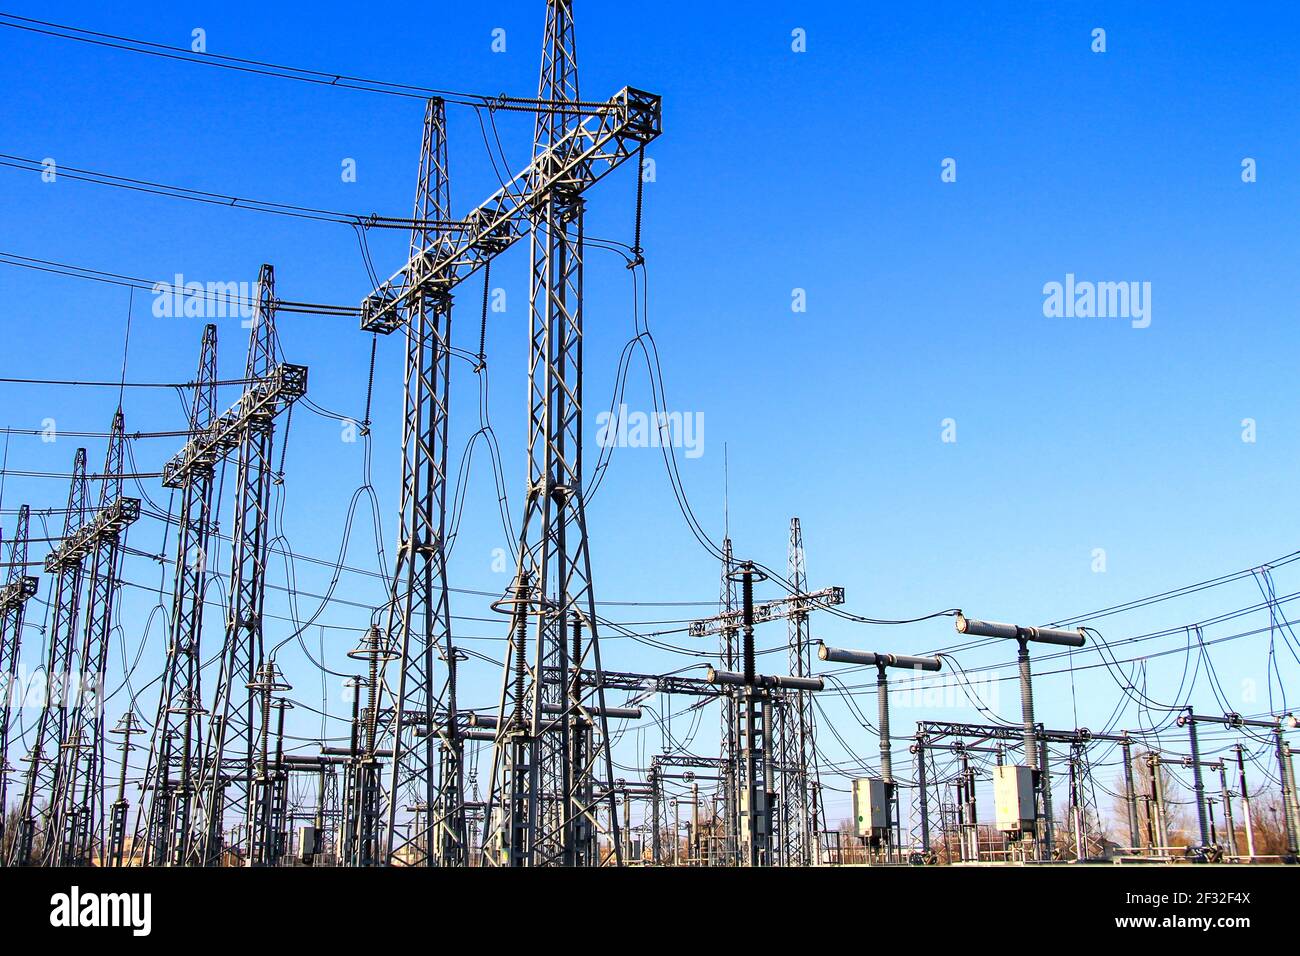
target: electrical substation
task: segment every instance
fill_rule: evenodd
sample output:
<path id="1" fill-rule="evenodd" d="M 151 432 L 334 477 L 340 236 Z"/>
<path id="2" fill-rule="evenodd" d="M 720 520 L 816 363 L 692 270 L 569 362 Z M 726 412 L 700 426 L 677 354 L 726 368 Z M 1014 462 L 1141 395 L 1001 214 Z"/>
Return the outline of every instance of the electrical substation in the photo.
<path id="1" fill-rule="evenodd" d="M 674 136 L 671 107 L 654 92 L 627 85 L 595 101 L 580 95 L 574 2 L 535 0 L 545 21 L 536 98 L 443 93 L 426 96 L 412 218 L 340 219 L 356 229 L 409 233 L 409 253 L 347 305 L 281 299 L 273 263 L 256 272 L 245 352 L 218 362 L 218 323 L 195 328 L 196 363 L 176 372 L 185 410 L 156 475 L 143 470 L 140 434 L 131 431 L 126 373 L 101 413 L 107 432 L 87 433 L 54 500 L 2 501 L 0 673 L 7 689 L 0 725 L 1 846 L 6 867 L 769 867 L 1287 864 L 1300 860 L 1300 813 L 1291 748 L 1298 720 L 1281 706 L 1237 713 L 1204 677 L 1172 697 L 1137 687 L 1131 667 L 1145 652 L 1118 615 L 1169 600 L 1167 593 L 1045 625 L 994 622 L 1019 618 L 1018 607 L 951 608 L 899 621 L 858 613 L 868 600 L 809 572 L 800 518 L 775 531 L 783 560 L 760 561 L 761 543 L 709 537 L 687 500 L 672 449 L 662 455 L 682 516 L 717 570 L 673 628 L 642 631 L 602 600 L 599 571 L 620 545 L 588 532 L 589 489 L 607 454 L 589 441 L 595 404 L 584 389 L 584 343 L 607 332 L 583 310 L 589 253 L 612 247 L 583 231 L 589 208 L 615 207 L 627 226 L 614 248 L 638 277 L 655 255 L 642 236 L 655 214 L 643 169 L 660 139 Z M 370 572 L 387 590 L 364 626 L 332 629 L 317 649 L 314 629 L 267 613 L 268 593 L 294 588 L 295 555 L 280 530 L 281 486 L 312 482 L 285 465 L 293 419 L 332 414 L 313 399 L 313 371 L 276 328 L 290 315 L 352 324 L 367 400 L 362 437 L 397 400 L 398 382 L 376 373 L 376 350 L 402 350 L 400 447 L 376 447 L 376 484 L 399 505 L 384 564 Z M 526 361 L 525 481 L 477 479 L 513 518 L 507 585 L 491 596 L 461 587 L 447 557 L 464 505 L 451 424 L 483 413 L 450 400 L 454 385 L 486 374 L 491 276 L 515 265 L 510 252 L 528 262 Z M 448 109 L 531 119 L 532 158 L 474 206 L 452 202 Z M 1042 720 L 1076 669 L 1098 669 L 1112 699 L 1088 701 L 1093 728 Z M 977 648 L 1001 654 L 1020 718 L 987 705 L 966 662 Z M 123 610 L 131 560 L 157 573 L 161 628 Z M 67 168 L 85 187 L 125 185 L 181 200 L 225 201 L 211 194 Z M 1279 646 L 1298 646 L 1270 581 L 1263 602 L 1224 615 L 1264 614 Z M 948 688 L 983 716 L 970 722 L 926 701 L 932 689 Z M 92 271 L 5 253 L 3 264 L 93 279 Z M 246 210 L 329 219 L 334 213 L 224 198 Z M 1208 674 L 1219 651 L 1197 629 L 1186 650 Z M 1297 555 L 1187 588 L 1261 579 Z M 310 688 L 328 676 L 349 691 L 344 706 L 323 704 Z M 620 660 L 639 638 L 663 665 L 642 671 Z M 49 678 L 37 703 L 16 693 L 33 668 Z M 490 646 L 463 639 L 466 618 L 497 640 Z M 76 41 L 77 29 L 10 21 Z M 344 573 L 343 551 L 317 563 Z M 19 355 L 7 356 L 8 375 L 24 375 Z M 332 584 L 323 604 L 353 597 Z M 240 61 L 272 77 L 289 69 Z"/>

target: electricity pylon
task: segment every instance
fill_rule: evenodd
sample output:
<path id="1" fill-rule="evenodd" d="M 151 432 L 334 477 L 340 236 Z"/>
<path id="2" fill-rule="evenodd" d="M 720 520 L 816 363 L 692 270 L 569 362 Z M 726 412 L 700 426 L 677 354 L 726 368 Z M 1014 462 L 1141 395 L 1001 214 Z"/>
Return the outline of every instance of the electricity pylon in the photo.
<path id="1" fill-rule="evenodd" d="M 67 686 L 70 681 L 79 618 L 85 554 L 78 550 L 66 551 L 61 547 L 46 558 L 45 571 L 56 575 L 54 608 L 45 661 L 45 690 L 31 750 L 24 759 L 28 766 L 18 821 L 18 832 L 10 853 L 10 865 L 26 865 L 34 861 L 39 813 L 44 819 L 44 838 L 48 843 L 52 835 L 49 827 L 58 749 L 65 738 L 68 723 Z M 71 481 L 64 518 L 62 542 L 66 544 L 85 522 L 87 513 L 86 448 L 78 448 L 75 454 Z"/>
<path id="2" fill-rule="evenodd" d="M 29 507 L 25 504 L 18 509 L 13 535 L 10 542 L 8 567 L 5 584 L 0 590 L 0 681 L 4 682 L 0 690 L 0 847 L 5 846 L 6 832 L 8 779 L 14 768 L 7 761 L 9 746 L 12 710 L 15 706 L 15 692 L 22 690 L 15 686 L 18 682 L 18 668 L 26 604 L 37 592 L 38 580 L 36 576 L 26 574 L 30 515 Z M 19 699 L 16 706 L 23 706 Z"/>
<path id="3" fill-rule="evenodd" d="M 609 799 L 609 835 L 615 863 L 622 863 L 608 734 L 582 480 L 584 201 L 574 183 L 555 174 L 573 162 L 582 143 L 575 111 L 555 107 L 580 101 L 571 0 L 549 0 L 538 99 L 553 108 L 540 110 L 535 124 L 533 188 L 551 182 L 534 208 L 531 240 L 528 477 L 513 596 L 501 605 L 511 612 L 510 641 L 503 676 L 485 846 L 495 850 L 499 865 L 599 865 L 599 791 Z M 603 787 L 596 787 L 596 774 L 603 774 Z M 584 668 L 595 675 L 584 681 Z M 531 626 L 533 646 L 526 647 Z"/>
<path id="4" fill-rule="evenodd" d="M 189 440 L 184 451 L 165 468 L 163 485 L 180 490 L 181 508 L 178 521 L 173 593 L 166 660 L 145 781 L 146 789 L 135 831 L 145 826 L 143 861 L 145 865 L 183 864 L 192 824 L 193 800 L 197 787 L 201 756 L 200 720 L 203 709 L 201 704 L 200 659 L 208 544 L 210 539 L 216 455 L 195 443 L 216 421 L 217 327 L 209 323 L 204 330 L 189 419 Z"/>
<path id="5" fill-rule="evenodd" d="M 236 508 L 233 532 L 228 610 L 221 664 L 213 700 L 199 788 L 200 811 L 191 862 L 218 866 L 223 850 L 224 821 L 230 815 L 249 825 L 243 827 L 245 857 L 252 857 L 253 821 L 258 815 L 252 801 L 260 696 L 251 685 L 258 680 L 265 653 L 263 627 L 268 549 L 272 534 L 270 513 L 272 485 L 277 479 L 274 460 L 274 420 L 306 392 L 306 368 L 277 362 L 275 275 L 271 264 L 261 265 L 251 323 L 243 397 L 197 440 L 216 461 L 237 450 Z"/>
<path id="6" fill-rule="evenodd" d="M 388 635 L 399 651 L 399 673 L 390 717 L 375 746 L 393 750 L 387 795 L 386 860 L 392 864 L 466 866 L 468 845 L 463 794 L 463 744 L 457 719 L 456 679 L 457 653 L 453 641 L 446 561 L 447 444 L 452 296 L 446 287 L 429 276 L 430 259 L 420 254 L 427 248 L 439 250 L 451 212 L 444 101 L 435 97 L 427 102 L 410 249 L 414 292 L 406 309 L 401 522 L 387 621 Z M 398 813 L 404 808 L 413 814 L 413 825 L 404 829 L 397 826 Z M 441 661 L 443 678 L 435 685 L 435 663 Z"/>
<path id="7" fill-rule="evenodd" d="M 387 335 L 406 323 L 417 300 L 448 298 L 456 286 L 528 234 L 533 241 L 528 504 L 519 564 L 513 596 L 501 605 L 513 614 L 512 633 L 525 636 L 531 613 L 524 603 L 534 581 L 550 603 L 536 624 L 549 638 L 537 661 L 551 661 L 563 653 L 563 676 L 551 682 L 545 696 L 556 707 L 567 682 L 567 697 L 584 702 L 600 689 L 598 677 L 586 686 L 580 666 L 584 659 L 598 664 L 580 484 L 581 466 L 581 194 L 661 134 L 661 98 L 626 86 L 607 102 L 592 106 L 577 102 L 570 0 L 548 0 L 547 40 L 534 155 L 527 168 L 460 220 L 444 222 L 398 272 L 362 300 L 361 329 Z M 595 831 L 589 772 L 575 772 L 572 767 L 592 767 L 591 754 L 608 754 L 605 746 L 590 747 L 592 721 L 599 721 L 598 737 L 604 739 L 604 718 L 588 707 L 582 714 L 565 705 L 562 715 L 546 719 L 547 733 L 563 742 L 548 749 L 547 778 L 554 800 L 524 782 L 520 792 L 535 795 L 555 824 L 546 830 L 549 846 L 569 849 L 542 853 L 546 861 L 594 860 L 596 841 L 584 828 Z M 501 806 L 501 782 L 516 764 L 505 762 L 488 803 Z M 502 719 L 493 761 L 510 748 L 503 736 L 512 722 Z M 539 817 L 530 811 L 512 817 L 535 833 Z M 504 816 L 486 811 L 485 829 L 498 834 Z M 569 626 L 577 633 L 578 652 L 568 654 Z M 513 712 L 503 692 L 502 715 Z M 355 818 L 363 825 L 372 813 L 368 809 Z M 540 750 L 540 744 L 524 742 L 524 751 Z M 540 729 L 542 708 L 531 708 Z"/>
<path id="8" fill-rule="evenodd" d="M 103 850 L 102 822 L 104 815 L 105 678 L 117 599 L 119 565 L 128 527 L 139 518 L 141 500 L 123 496 L 124 418 L 121 406 L 116 410 L 109 435 L 97 513 L 59 548 L 55 561 L 81 554 L 89 558 L 88 600 L 81 646 L 79 678 L 66 736 L 59 751 L 51 810 L 55 822 L 44 849 L 43 863 L 63 866 L 90 865 L 97 849 Z"/>
<path id="9" fill-rule="evenodd" d="M 819 861 L 822 820 L 820 779 L 818 770 L 812 698 L 804 692 L 786 696 L 781 710 L 779 751 L 781 758 L 779 817 L 781 826 L 779 847 L 782 863 L 789 866 L 815 865 Z M 811 644 L 807 609 L 798 605 L 788 616 L 788 652 L 789 674 L 799 677 L 810 677 L 812 667 Z M 799 518 L 791 518 L 788 561 L 790 581 L 798 595 L 808 592 L 803 539 Z"/>

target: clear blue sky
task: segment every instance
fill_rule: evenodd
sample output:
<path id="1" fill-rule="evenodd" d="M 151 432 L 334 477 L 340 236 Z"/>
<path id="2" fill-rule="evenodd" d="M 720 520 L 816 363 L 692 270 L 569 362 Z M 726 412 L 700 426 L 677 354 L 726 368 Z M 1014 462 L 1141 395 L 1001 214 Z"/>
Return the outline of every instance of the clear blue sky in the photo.
<path id="1" fill-rule="evenodd" d="M 843 584 L 854 612 L 886 619 L 951 608 L 1024 623 L 1049 621 L 1260 564 L 1297 549 L 1292 501 L 1300 428 L 1291 372 L 1297 343 L 1296 16 L 1287 6 L 1080 4 L 905 5 L 764 3 L 624 5 L 577 3 L 582 95 L 601 100 L 628 84 L 663 94 L 664 136 L 650 148 L 658 176 L 644 194 L 650 320 L 663 360 L 670 409 L 704 415 L 704 454 L 678 460 L 692 504 L 711 536 L 722 537 L 725 445 L 729 453 L 731 530 L 738 554 L 783 567 L 789 517 L 803 519 L 811 586 Z M 227 194 L 356 212 L 409 216 L 420 142 L 421 102 L 233 73 L 0 28 L 0 152 Z M 234 3 L 122 8 L 17 4 L 11 12 L 184 47 L 201 27 L 210 52 L 441 88 L 534 95 L 544 4 L 530 2 L 344 7 Z M 355 305 L 371 288 L 351 229 L 187 203 L 0 167 L 0 250 L 152 279 L 255 280 L 260 262 L 274 263 L 283 298 Z M 621 448 L 589 509 L 598 598 L 609 601 L 707 601 L 716 596 L 718 569 L 681 521 L 657 449 Z M 113 379 L 119 374 L 128 297 L 120 288 L 0 266 L 3 377 Z M 363 445 L 340 442 L 338 423 L 300 411 L 291 424 L 283 530 L 295 553 L 335 560 L 344 516 L 363 476 Z M 518 248 L 492 269 L 509 309 L 489 320 L 490 409 L 517 526 L 522 498 L 528 255 Z M 280 324 L 286 357 L 311 367 L 310 396 L 322 407 L 361 416 L 370 340 L 349 319 L 285 316 Z M 592 249 L 587 279 L 587 407 L 606 407 L 622 345 L 633 333 L 631 277 L 615 255 Z M 475 451 L 452 565 L 455 586 L 499 592 L 509 580 L 492 569 L 493 548 L 511 549 L 498 520 L 490 460 Z M 104 431 L 112 414 L 109 390 L 0 385 L 1 426 Z M 1102 668 L 1040 681 L 1041 718 L 1053 726 L 1149 725 Z M 389 560 L 395 532 L 401 347 L 382 340 L 375 382 L 373 481 Z M 136 294 L 128 378 L 182 382 L 194 375 L 201 320 L 155 318 Z M 1044 317 L 1043 285 L 1066 278 L 1151 283 L 1151 325 L 1138 330 L 1122 319 Z M 1098 622 L 1110 641 L 1196 622 L 1260 600 L 1252 579 Z M 454 211 L 466 212 L 497 185 L 473 110 L 449 108 Z M 1211 658 L 1234 708 L 1267 711 L 1268 632 L 1215 647 Z M 870 627 L 824 617 L 814 631 L 832 644 L 915 653 L 956 643 L 948 618 L 908 627 Z M 635 179 L 625 168 L 590 193 L 588 233 L 631 242 Z M 130 655 L 145 641 L 134 687 L 157 672 L 163 637 L 143 626 L 155 596 L 127 587 L 119 635 Z M 8 468 L 64 474 L 79 440 L 10 437 Z M 460 595 L 453 606 L 468 646 L 495 657 L 505 631 L 480 598 Z M 128 430 L 183 428 L 183 411 L 171 392 L 128 392 Z M 706 661 L 609 639 L 606 666 L 658 672 Z M 325 654 L 339 667 L 369 614 L 341 603 L 323 612 Z M 65 482 L 8 477 L 3 490 L 5 533 L 17 503 L 61 507 Z M 460 363 L 453 398 L 453 460 L 477 425 L 477 379 Z M 824 712 L 855 752 L 874 763 L 875 742 L 837 695 L 825 695 Z M 346 556 L 350 567 L 379 571 L 368 504 L 362 504 Z M 1180 702 L 1181 655 L 1149 662 L 1148 693 Z M 651 722 L 620 739 L 619 763 L 643 767 L 662 739 Z M 455 343 L 477 349 L 479 281 L 459 294 Z M 610 606 L 607 615 L 626 623 L 686 619 L 708 608 Z M 229 319 L 219 327 L 222 376 L 242 374 L 246 333 Z M 506 115 L 499 122 L 510 165 L 529 156 L 529 119 Z M 284 659 L 297 696 L 319 708 L 320 682 L 298 652 Z M 404 237 L 372 234 L 371 255 L 385 277 L 405 260 Z M 377 579 L 346 573 L 336 595 L 364 606 L 383 600 Z M 170 437 L 134 443 L 140 470 L 154 471 L 180 444 Z M 470 704 L 492 702 L 499 675 L 480 662 L 467 679 Z M 916 718 L 974 718 L 961 704 L 894 715 L 900 733 Z M 961 663 L 975 671 L 1010 659 L 1010 647 L 970 649 Z M 164 526 L 146 518 L 130 534 L 133 547 L 158 551 Z M 651 407 L 646 374 L 635 365 L 626 400 L 633 410 Z M 298 587 L 321 595 L 329 569 L 297 563 Z M 1268 625 L 1261 613 L 1207 629 L 1207 639 Z M 1199 709 L 1222 711 L 1203 670 L 1190 696 Z M 126 579 L 156 587 L 159 565 L 131 558 Z M 845 779 L 827 776 L 830 817 L 846 815 Z M 1115 649 L 1120 658 L 1181 645 L 1179 636 Z M 690 745 L 707 753 L 717 744 L 712 710 Z M 827 761 L 853 764 L 841 741 L 822 733 Z M 1289 682 L 1298 662 L 1277 636 L 1277 667 Z M 1010 683 L 993 709 L 1006 720 L 1019 713 Z M 299 734 L 319 735 L 319 718 L 299 710 Z M 40 633 L 28 631 L 24 661 L 39 660 Z M 769 624 L 760 646 L 778 647 L 785 629 Z M 1277 593 L 1296 591 L 1292 568 L 1281 568 Z M 957 160 L 957 182 L 941 182 L 943 159 Z M 285 594 L 273 592 L 267 609 L 289 616 Z M 491 52 L 493 28 L 506 30 L 506 53 Z M 1258 182 L 1242 182 L 1244 158 L 1257 161 Z M 141 693 L 140 712 L 152 719 L 155 688 Z M 807 312 L 791 311 L 793 289 L 806 289 Z M 1106 29 L 1106 53 L 1091 52 L 1095 27 Z M 793 29 L 806 30 L 807 52 L 791 51 Z M 296 613 L 307 618 L 320 602 L 302 595 Z M 1256 421 L 1257 441 L 1241 441 L 1245 418 Z M 341 162 L 351 158 L 358 181 L 342 182 Z M 676 716 L 679 743 L 695 715 Z M 1274 710 L 1289 707 L 1273 678 Z M 103 442 L 87 440 L 95 469 Z M 940 441 L 951 417 L 958 441 Z M 144 488 L 165 509 L 157 481 Z M 276 620 L 271 642 L 292 631 Z"/>

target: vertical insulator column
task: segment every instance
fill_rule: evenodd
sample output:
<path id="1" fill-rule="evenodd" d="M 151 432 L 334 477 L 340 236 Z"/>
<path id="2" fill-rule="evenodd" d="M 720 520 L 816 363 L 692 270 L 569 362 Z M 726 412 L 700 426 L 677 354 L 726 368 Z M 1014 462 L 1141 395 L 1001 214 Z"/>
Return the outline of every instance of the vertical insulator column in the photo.
<path id="1" fill-rule="evenodd" d="M 1201 848 L 1207 848 L 1211 843 L 1209 823 L 1206 804 L 1205 791 L 1196 720 L 1193 708 L 1189 706 L 1180 722 L 1185 722 L 1189 733 L 1190 756 L 1193 776 L 1193 788 L 1196 805 L 1198 828 Z"/>
<path id="2" fill-rule="evenodd" d="M 1281 727 L 1275 731 L 1277 757 L 1279 769 L 1279 777 L 1282 789 L 1282 807 L 1287 845 L 1288 862 L 1295 862 L 1300 852 L 1300 836 L 1297 832 L 1298 828 L 1295 811 L 1295 780 L 1290 751 Z"/>
<path id="3" fill-rule="evenodd" d="M 1037 736 L 1035 729 L 1035 720 L 1028 641 L 1021 637 L 1018 641 L 1018 665 L 1025 761 L 1027 766 L 1033 771 L 1038 771 Z"/>
<path id="4" fill-rule="evenodd" d="M 885 663 L 877 663 L 878 672 L 876 684 L 878 703 L 880 758 L 882 777 L 887 786 L 892 787 L 893 781 L 888 685 Z"/>
<path id="5" fill-rule="evenodd" d="M 1121 745 L 1122 757 L 1124 764 L 1125 798 L 1126 814 L 1131 848 L 1137 848 L 1140 844 L 1140 838 L 1135 787 L 1132 762 L 1133 758 L 1131 741 L 1126 736 Z"/>
<path id="6" fill-rule="evenodd" d="M 1168 834 L 1166 824 L 1164 798 L 1164 785 L 1160 755 L 1156 753 L 1148 753 L 1148 762 L 1152 791 L 1152 809 L 1149 814 L 1153 828 L 1152 843 L 1153 852 L 1162 854 L 1167 850 Z"/>
<path id="7" fill-rule="evenodd" d="M 885 662 L 877 662 L 877 677 L 876 686 L 878 701 L 879 739 L 881 774 L 885 790 L 886 818 L 885 853 L 890 854 L 894 840 L 894 822 L 896 818 L 895 799 L 896 790 L 893 779 L 888 686 Z"/>

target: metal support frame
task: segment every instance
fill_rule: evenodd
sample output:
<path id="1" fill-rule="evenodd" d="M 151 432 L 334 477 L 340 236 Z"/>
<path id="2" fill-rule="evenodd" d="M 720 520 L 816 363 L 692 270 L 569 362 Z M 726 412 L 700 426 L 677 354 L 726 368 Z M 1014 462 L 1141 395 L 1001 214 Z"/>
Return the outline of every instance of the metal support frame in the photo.
<path id="1" fill-rule="evenodd" d="M 30 509 L 25 503 L 19 507 L 10 541 L 9 560 L 5 584 L 0 590 L 0 680 L 4 681 L 0 693 L 0 848 L 5 845 L 8 814 L 6 810 L 9 778 L 14 769 L 8 761 L 10 735 L 15 692 L 23 689 L 16 687 L 26 604 L 38 591 L 38 577 L 27 574 Z"/>
<path id="2" fill-rule="evenodd" d="M 762 852 L 776 851 L 772 861 L 804 866 L 815 864 L 820 857 L 821 790 L 816 767 L 815 739 L 811 705 L 803 693 L 808 690 L 811 645 L 806 618 L 812 610 L 845 603 L 844 588 L 835 586 L 810 593 L 806 587 L 801 530 L 797 518 L 792 520 L 790 557 L 792 574 L 797 570 L 796 592 L 772 601 L 754 602 L 751 585 L 763 578 L 752 563 L 733 560 L 730 539 L 723 540 L 723 574 L 718 615 L 688 623 L 688 634 L 693 637 L 719 636 L 723 674 L 732 673 L 736 681 L 717 681 L 724 698 L 722 725 L 724 857 L 730 865 L 743 864 L 749 855 L 742 802 L 748 790 L 748 761 L 741 746 L 750 728 L 748 686 L 754 681 L 753 662 L 746 657 L 752 647 L 754 624 L 784 619 L 790 622 L 788 648 L 791 677 L 763 676 L 759 685 L 765 703 L 755 704 L 755 742 L 764 741 L 757 771 L 770 762 L 774 770 L 764 786 L 775 786 L 776 812 L 769 847 Z M 751 588 L 748 610 L 736 595 L 736 586 L 745 582 L 747 567 Z M 773 723 L 773 705 L 776 709 L 774 727 L 778 732 L 771 741 L 762 736 L 763 719 Z M 772 697 L 771 689 L 783 685 L 790 691 L 781 697 Z"/>
<path id="3" fill-rule="evenodd" d="M 920 841 L 922 854 L 929 851 L 928 819 L 929 810 L 924 784 L 925 771 L 923 760 L 927 749 L 933 749 L 938 742 L 949 737 L 968 739 L 975 743 L 984 740 L 1019 741 L 1024 746 L 1024 728 L 962 722 L 921 720 L 917 722 L 916 742 L 911 750 L 917 755 L 918 777 L 918 796 L 914 816 L 921 819 Z M 1049 756 L 1047 748 L 1048 743 L 1085 746 L 1094 741 L 1132 745 L 1132 738 L 1126 734 L 1107 734 L 1095 733 L 1086 728 L 1067 730 L 1047 729 L 1037 722 L 1033 725 L 1031 747 L 1041 772 L 1039 796 L 1042 801 L 1043 836 L 1036 839 L 1043 859 L 1051 859 L 1054 851 L 1054 823 L 1052 813 Z"/>
<path id="4" fill-rule="evenodd" d="M 221 661 L 208 724 L 203 769 L 198 786 L 201 808 L 192 847 L 193 863 L 219 866 L 225 848 L 224 831 L 229 816 L 243 823 L 242 857 L 251 860 L 259 810 L 252 799 L 258 721 L 260 697 L 251 686 L 258 678 L 265 654 L 263 626 L 268 550 L 271 535 L 271 488 L 278 480 L 274 459 L 274 420 L 306 392 L 306 369 L 277 363 L 275 275 L 272 265 L 262 264 L 259 274 L 245 369 L 246 387 L 239 406 L 217 421 L 228 433 L 218 454 L 236 453 L 236 498 L 231 550 L 229 597 Z"/>
<path id="5" fill-rule="evenodd" d="M 60 548 L 60 556 L 81 550 L 89 559 L 88 601 L 79 659 L 80 666 L 78 684 L 66 738 L 60 748 L 51 807 L 54 815 L 53 838 L 47 840 L 42 861 L 47 865 L 89 865 L 103 846 L 104 792 L 105 680 L 118 591 L 119 564 L 128 528 L 140 517 L 140 499 L 123 497 L 124 415 L 120 407 L 116 410 L 110 430 L 97 513 Z"/>
<path id="6" fill-rule="evenodd" d="M 192 831 L 194 801 L 202 759 L 199 719 L 202 713 L 200 657 L 209 544 L 211 534 L 215 468 L 219 452 L 196 438 L 209 432 L 216 421 L 217 327 L 211 324 L 205 327 L 191 405 L 189 427 L 191 439 L 182 454 L 164 469 L 164 485 L 179 488 L 181 504 L 177 527 L 173 591 L 167 651 L 152 742 L 145 774 L 145 792 L 136 822 L 136 842 L 143 840 L 144 865 L 183 865 Z"/>
<path id="7" fill-rule="evenodd" d="M 901 817 L 898 806 L 898 789 L 892 770 L 892 737 L 891 733 L 887 668 L 893 667 L 932 672 L 940 670 L 943 662 L 937 657 L 928 658 L 827 647 L 823 644 L 819 649 L 818 658 L 823 661 L 876 667 L 876 691 L 878 706 L 878 727 L 880 768 L 886 806 L 886 823 L 883 834 L 871 837 L 873 846 L 881 842 L 884 859 L 889 860 L 901 843 Z"/>
<path id="8" fill-rule="evenodd" d="M 812 699 L 805 693 L 797 691 L 786 696 L 780 709 L 778 821 L 779 825 L 778 850 L 782 866 L 815 866 L 820 860 L 820 841 L 823 819 Z M 810 677 L 812 663 L 809 613 L 802 601 L 796 600 L 788 617 L 788 674 L 798 677 Z M 789 579 L 798 596 L 808 592 L 804 544 L 800 520 L 795 516 L 791 519 L 788 557 Z"/>
<path id="9" fill-rule="evenodd" d="M 399 669 L 391 713 L 375 745 L 393 750 L 386 793 L 387 834 L 386 859 L 392 864 L 459 866 L 468 865 L 468 837 L 464 803 L 463 741 L 458 730 L 456 684 L 459 656 L 453 642 L 445 549 L 447 484 L 446 480 L 452 296 L 431 274 L 426 249 L 443 252 L 451 234 L 435 224 L 450 219 L 450 195 L 444 102 L 437 98 L 427 101 L 411 242 L 410 292 L 406 300 L 402 483 L 397 561 L 387 613 L 387 630 L 397 649 Z M 413 808 L 413 826 L 398 827 L 398 813 L 403 804 Z M 442 681 L 435 680 L 435 665 L 441 663 Z"/>
<path id="10" fill-rule="evenodd" d="M 9 853 L 9 865 L 27 865 L 38 862 L 37 831 L 41 829 L 44 843 L 48 845 L 53 837 L 51 830 L 59 751 L 67 736 L 69 721 L 68 696 L 79 624 L 86 553 L 81 548 L 59 549 L 46 558 L 45 571 L 55 575 L 54 608 L 47 646 L 44 694 L 31 748 L 24 760 L 28 765 L 18 818 L 18 833 Z M 88 515 L 88 492 L 86 472 L 87 449 L 78 447 L 75 454 L 62 535 L 65 545 L 85 525 Z"/>
<path id="11" fill-rule="evenodd" d="M 559 109 L 538 113 L 533 163 L 516 183 L 529 198 L 526 215 L 506 209 L 520 202 L 507 189 L 484 216 L 501 227 L 488 254 L 503 248 L 526 219 L 531 226 L 528 483 L 518 547 L 514 596 L 501 606 L 511 612 L 510 644 L 503 676 L 484 844 L 501 846 L 496 862 L 515 866 L 599 865 L 600 798 L 593 783 L 599 768 L 608 782 L 614 777 L 605 716 L 588 716 L 590 705 L 605 708 L 603 684 L 588 688 L 577 676 L 585 667 L 600 673 L 601 664 L 582 480 L 583 418 L 583 359 L 584 189 L 659 133 L 659 99 L 625 89 L 594 126 L 571 111 Z M 553 105 L 580 102 L 571 0 L 549 0 L 538 98 Z M 609 794 L 607 831 L 614 864 L 622 864 L 618 806 Z M 548 721 L 542 708 L 546 702 L 563 706 L 561 718 Z M 532 668 L 527 668 L 529 627 L 533 630 Z M 565 675 L 561 681 L 547 679 L 548 672 Z"/>
<path id="12" fill-rule="evenodd" d="M 739 782 L 738 761 L 740 716 L 739 697 L 731 688 L 723 686 L 721 704 L 720 750 L 723 770 L 722 795 L 723 844 L 722 853 L 725 865 L 736 866 L 739 862 Z M 718 628 L 720 661 L 726 670 L 738 669 L 738 647 L 739 627 L 732 621 L 738 610 L 736 583 L 732 575 L 734 562 L 731 538 L 727 537 L 723 540 L 721 577 L 719 595 L 719 616 L 728 622 Z"/>
<path id="13" fill-rule="evenodd" d="M 1296 783 L 1290 756 L 1290 749 L 1285 734 L 1300 724 L 1295 716 L 1288 714 L 1266 720 L 1246 718 L 1237 713 L 1226 713 L 1221 716 L 1196 714 L 1189 706 L 1178 718 L 1179 726 L 1188 726 L 1192 750 L 1192 761 L 1199 763 L 1199 750 L 1195 735 L 1195 724 L 1204 722 L 1221 723 L 1228 729 L 1257 728 L 1269 731 L 1274 737 L 1274 750 L 1278 765 L 1278 775 L 1282 790 L 1282 808 L 1287 848 L 1284 860 L 1290 863 L 1300 862 L 1300 810 L 1296 798 Z M 1241 747 L 1237 746 L 1237 759 L 1239 780 L 1247 838 L 1247 855 L 1252 858 L 1255 854 L 1253 827 L 1249 794 L 1246 784 Z M 1198 805 L 1204 797 L 1203 781 L 1197 773 Z M 1206 833 L 1207 822 L 1202 820 L 1202 833 Z"/>

